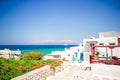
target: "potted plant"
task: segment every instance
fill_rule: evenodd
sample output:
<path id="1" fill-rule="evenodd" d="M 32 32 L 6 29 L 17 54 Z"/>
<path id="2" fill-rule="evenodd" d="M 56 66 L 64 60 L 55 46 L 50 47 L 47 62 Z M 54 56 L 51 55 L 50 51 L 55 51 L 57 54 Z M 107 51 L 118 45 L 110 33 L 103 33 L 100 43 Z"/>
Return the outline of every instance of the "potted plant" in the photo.
<path id="1" fill-rule="evenodd" d="M 99 60 L 99 57 L 100 53 L 98 52 L 97 51 L 94 57 L 94 60 Z"/>

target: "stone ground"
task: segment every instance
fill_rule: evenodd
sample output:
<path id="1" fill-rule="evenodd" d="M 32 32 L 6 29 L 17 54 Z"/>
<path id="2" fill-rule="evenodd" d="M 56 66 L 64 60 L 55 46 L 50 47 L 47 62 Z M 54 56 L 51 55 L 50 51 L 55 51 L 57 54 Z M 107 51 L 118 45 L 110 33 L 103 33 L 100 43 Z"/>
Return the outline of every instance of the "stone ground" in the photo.
<path id="1" fill-rule="evenodd" d="M 65 62 L 62 66 L 62 68 L 61 72 L 56 73 L 54 76 L 50 76 L 45 80 L 120 80 L 120 76 L 119 78 L 109 77 L 107 76 L 106 78 L 106 76 L 92 75 L 92 70 L 90 70 L 89 66 L 87 70 L 86 71 L 86 67 L 82 65 L 70 62 L 66 63 Z"/>

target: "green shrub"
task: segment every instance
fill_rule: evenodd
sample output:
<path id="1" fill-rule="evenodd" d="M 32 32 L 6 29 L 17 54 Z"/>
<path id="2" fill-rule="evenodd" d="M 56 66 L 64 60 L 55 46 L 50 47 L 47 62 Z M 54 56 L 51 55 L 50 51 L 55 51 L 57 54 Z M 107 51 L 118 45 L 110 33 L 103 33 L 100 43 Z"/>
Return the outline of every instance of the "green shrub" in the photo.
<path id="1" fill-rule="evenodd" d="M 43 56 L 44 55 L 40 52 L 30 52 L 23 54 L 21 57 L 22 60 L 41 60 Z"/>

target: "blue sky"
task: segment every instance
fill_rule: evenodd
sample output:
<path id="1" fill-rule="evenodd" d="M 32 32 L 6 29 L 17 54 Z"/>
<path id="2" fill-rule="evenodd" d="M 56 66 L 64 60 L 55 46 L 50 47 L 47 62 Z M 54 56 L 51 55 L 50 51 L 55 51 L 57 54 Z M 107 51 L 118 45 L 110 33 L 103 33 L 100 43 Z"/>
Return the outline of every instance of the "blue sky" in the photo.
<path id="1" fill-rule="evenodd" d="M 0 44 L 42 44 L 51 42 L 53 44 L 67 42 L 82 42 L 83 38 L 88 38 L 92 36 L 98 37 L 98 33 L 101 32 L 106 32 L 113 31 L 120 32 L 120 1 L 118 0 L 0 0 Z"/>

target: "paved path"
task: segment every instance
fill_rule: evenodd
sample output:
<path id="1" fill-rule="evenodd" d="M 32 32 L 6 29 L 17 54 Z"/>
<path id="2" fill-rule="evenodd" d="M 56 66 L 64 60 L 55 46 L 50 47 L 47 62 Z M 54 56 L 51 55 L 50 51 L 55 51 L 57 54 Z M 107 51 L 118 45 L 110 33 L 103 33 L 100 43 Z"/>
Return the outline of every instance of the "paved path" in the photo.
<path id="1" fill-rule="evenodd" d="M 65 63 L 63 68 L 65 68 L 60 72 L 56 73 L 55 76 L 50 76 L 45 80 L 120 80 L 120 79 L 107 77 L 102 76 L 92 75 L 92 71 L 88 69 L 86 70 L 85 71 L 86 67 L 79 64 L 73 63 Z"/>

